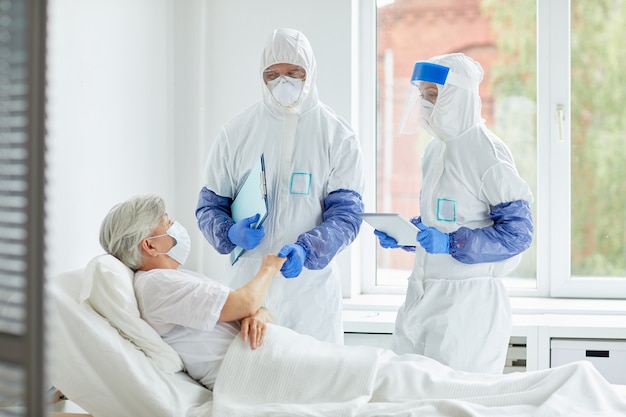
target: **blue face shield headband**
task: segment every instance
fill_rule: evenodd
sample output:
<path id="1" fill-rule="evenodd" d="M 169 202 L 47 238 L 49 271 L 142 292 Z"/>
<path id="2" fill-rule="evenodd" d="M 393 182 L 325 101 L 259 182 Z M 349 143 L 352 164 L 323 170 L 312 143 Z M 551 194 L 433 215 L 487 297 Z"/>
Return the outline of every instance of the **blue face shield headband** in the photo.
<path id="1" fill-rule="evenodd" d="M 411 84 L 418 86 L 420 81 L 432 82 L 440 85 L 451 84 L 472 91 L 477 91 L 479 85 L 466 77 L 455 73 L 448 67 L 424 61 L 419 61 L 415 63 L 413 72 L 411 78 Z"/>
<path id="2" fill-rule="evenodd" d="M 430 82 L 439 85 L 453 85 L 476 94 L 478 94 L 478 83 L 465 76 L 457 74 L 448 67 L 426 61 L 419 61 L 414 64 L 413 72 L 410 81 L 410 85 L 400 125 L 399 134 L 412 134 L 417 132 L 423 118 L 428 116 L 423 116 L 424 110 L 429 110 L 428 115 L 433 112 L 433 105 L 422 99 L 422 94 L 419 88 L 420 82 Z"/>

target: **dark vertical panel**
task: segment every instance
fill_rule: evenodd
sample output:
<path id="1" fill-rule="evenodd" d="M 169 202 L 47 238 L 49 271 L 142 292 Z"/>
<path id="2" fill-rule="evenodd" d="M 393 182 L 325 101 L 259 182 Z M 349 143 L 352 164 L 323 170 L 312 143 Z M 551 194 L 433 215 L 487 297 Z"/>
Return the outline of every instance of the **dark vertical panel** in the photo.
<path id="1" fill-rule="evenodd" d="M 32 0 L 0 0 L 0 347 L 0 405 L 15 404 L 15 407 L 0 407 L 0 416 L 43 416 L 47 414 L 45 392 L 44 358 L 45 344 L 44 333 L 45 286 L 44 233 L 45 113 L 45 49 L 46 1 Z"/>

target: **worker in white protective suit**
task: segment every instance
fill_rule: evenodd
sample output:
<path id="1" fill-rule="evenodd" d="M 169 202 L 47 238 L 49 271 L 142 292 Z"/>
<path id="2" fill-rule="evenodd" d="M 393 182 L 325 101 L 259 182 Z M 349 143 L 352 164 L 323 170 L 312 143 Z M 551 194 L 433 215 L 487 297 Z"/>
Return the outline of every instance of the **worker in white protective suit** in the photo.
<path id="1" fill-rule="evenodd" d="M 402 247 L 415 252 L 415 264 L 409 279 L 405 301 L 398 311 L 391 348 L 399 354 L 416 353 L 425 355 L 458 370 L 501 374 L 504 368 L 511 329 L 511 311 L 508 297 L 500 278 L 511 272 L 519 263 L 521 255 L 532 243 L 533 225 L 530 203 L 534 200 L 530 188 L 517 172 L 512 155 L 504 142 L 486 127 L 481 117 L 481 102 L 477 88 L 483 77 L 483 71 L 479 63 L 459 52 L 436 57 L 415 64 L 411 85 L 419 100 L 408 100 L 400 131 L 409 129 L 411 116 L 416 115 L 425 129 L 433 135 L 422 158 L 422 187 L 420 199 L 420 216 L 411 220 L 420 229 L 416 236 L 416 246 Z M 398 247 L 396 240 L 376 229 L 381 246 L 388 248 Z"/>
<path id="2" fill-rule="evenodd" d="M 206 239 L 221 254 L 231 253 L 237 246 L 246 250 L 227 273 L 226 284 L 237 289 L 257 271 L 265 254 L 273 253 L 288 258 L 280 270 L 285 279 L 274 281 L 267 294 L 265 306 L 273 312 L 276 323 L 324 341 L 343 343 L 342 304 L 339 270 L 334 257 L 357 237 L 361 223 L 363 179 L 362 152 L 354 132 L 347 123 L 319 100 L 316 85 L 316 61 L 309 41 L 301 32 L 291 29 L 274 30 L 268 39 L 262 55 L 259 74 L 262 100 L 248 108 L 224 125 L 210 150 L 205 166 L 204 185 L 200 193 L 196 213 L 199 227 Z M 267 190 L 268 216 L 259 228 L 257 215 L 234 223 L 230 207 L 248 173 L 262 153 L 264 157 Z"/>

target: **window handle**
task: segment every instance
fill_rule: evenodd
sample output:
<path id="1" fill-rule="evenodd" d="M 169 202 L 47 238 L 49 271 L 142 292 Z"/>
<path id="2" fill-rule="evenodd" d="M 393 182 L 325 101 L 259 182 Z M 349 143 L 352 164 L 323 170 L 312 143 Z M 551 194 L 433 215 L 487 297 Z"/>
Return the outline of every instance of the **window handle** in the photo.
<path id="1" fill-rule="evenodd" d="M 565 116 L 564 112 L 565 106 L 559 103 L 556 107 L 555 117 L 558 127 L 559 138 L 559 142 L 563 142 L 564 140 L 564 120 Z"/>

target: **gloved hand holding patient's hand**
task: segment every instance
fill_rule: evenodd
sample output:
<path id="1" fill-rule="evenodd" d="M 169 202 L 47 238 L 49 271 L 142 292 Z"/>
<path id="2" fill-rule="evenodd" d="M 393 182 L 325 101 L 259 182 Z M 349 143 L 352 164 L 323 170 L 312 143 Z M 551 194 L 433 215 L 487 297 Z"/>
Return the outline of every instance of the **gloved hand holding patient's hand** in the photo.
<path id="1" fill-rule="evenodd" d="M 254 249 L 264 237 L 264 230 L 263 226 L 256 228 L 250 227 L 260 219 L 260 213 L 244 219 L 232 225 L 228 231 L 227 235 L 231 242 L 247 250 Z"/>
<path id="2" fill-rule="evenodd" d="M 303 247 L 297 244 L 289 244 L 284 246 L 278 253 L 278 257 L 285 257 L 288 258 L 280 270 L 285 278 L 295 278 L 301 273 L 306 256 L 306 252 Z"/>
<path id="3" fill-rule="evenodd" d="M 416 225 L 420 231 L 417 235 L 417 240 L 428 253 L 435 254 L 450 254 L 450 239 L 449 234 L 441 232 L 434 227 L 427 227 L 420 222 L 416 224 Z"/>
<path id="4" fill-rule="evenodd" d="M 281 257 L 276 254 L 266 254 L 262 259 L 261 265 L 261 269 L 266 268 L 270 270 L 275 274 L 279 272 L 281 267 L 283 266 L 287 259 L 285 257 Z"/>
<path id="5" fill-rule="evenodd" d="M 388 249 L 391 248 L 399 248 L 400 246 L 394 238 L 379 230 L 375 229 L 374 234 L 378 237 L 380 245 L 384 248 Z"/>

